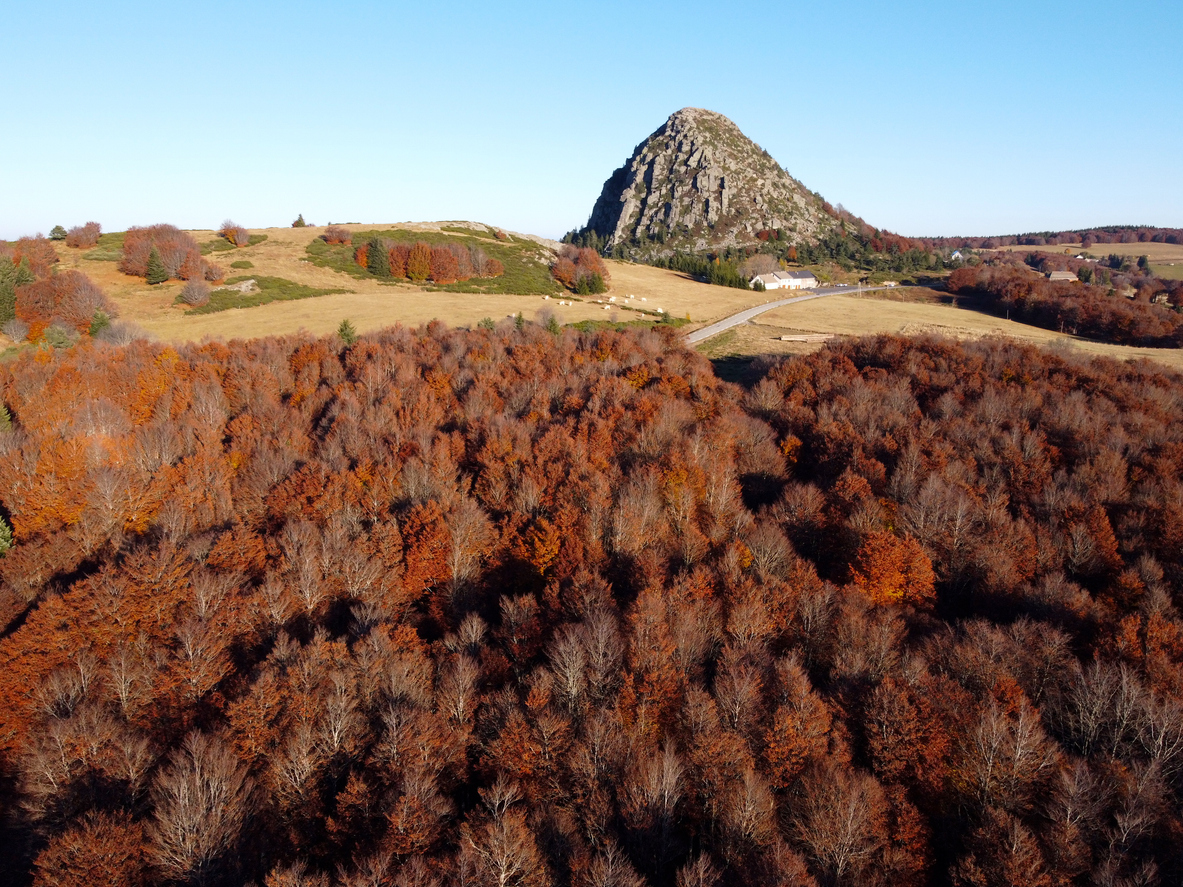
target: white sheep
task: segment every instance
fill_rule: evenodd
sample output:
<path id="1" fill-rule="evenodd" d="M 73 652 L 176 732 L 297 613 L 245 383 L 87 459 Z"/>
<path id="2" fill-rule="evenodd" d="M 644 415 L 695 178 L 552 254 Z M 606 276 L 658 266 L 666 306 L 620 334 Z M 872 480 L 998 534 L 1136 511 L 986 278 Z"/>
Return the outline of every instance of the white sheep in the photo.
<path id="1" fill-rule="evenodd" d="M 642 302 L 646 302 L 648 300 L 644 297 L 642 297 L 641 300 Z"/>

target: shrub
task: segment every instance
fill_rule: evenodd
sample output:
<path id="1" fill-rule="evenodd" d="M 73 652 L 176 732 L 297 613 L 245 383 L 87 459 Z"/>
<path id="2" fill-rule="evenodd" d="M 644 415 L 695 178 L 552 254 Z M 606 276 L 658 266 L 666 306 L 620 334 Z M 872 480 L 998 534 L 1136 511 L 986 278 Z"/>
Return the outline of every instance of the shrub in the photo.
<path id="1" fill-rule="evenodd" d="M 88 331 L 96 313 L 100 310 L 109 316 L 115 315 L 115 309 L 108 301 L 100 288 L 81 272 L 68 270 L 49 278 L 19 287 L 16 291 L 16 316 L 29 325 L 32 330 L 43 329 L 48 323 L 57 322 L 67 325 L 79 332 Z"/>
<path id="2" fill-rule="evenodd" d="M 610 278 L 602 257 L 592 248 L 579 248 L 567 243 L 563 248 L 551 267 L 552 276 L 563 286 L 580 294 L 599 294 L 607 291 Z"/>
<path id="3" fill-rule="evenodd" d="M 205 263 L 203 279 L 210 282 L 215 282 L 223 280 L 225 276 L 225 271 L 219 266 L 208 262 Z M 250 266 L 249 261 L 246 265 Z"/>
<path id="4" fill-rule="evenodd" d="M 90 248 L 96 246 L 101 232 L 101 224 L 91 221 L 84 225 L 72 227 L 66 235 L 65 240 L 67 246 L 73 248 Z"/>
<path id="5" fill-rule="evenodd" d="M 23 261 L 27 261 L 29 270 L 38 278 L 48 275 L 50 267 L 60 261 L 50 241 L 40 234 L 35 237 L 24 237 L 17 240 L 13 247 L 11 259 L 14 264 L 19 264 Z"/>
<path id="6" fill-rule="evenodd" d="M 98 336 L 111 326 L 111 318 L 109 314 L 102 310 L 96 310 L 93 316 L 87 332 L 92 338 Z"/>
<path id="7" fill-rule="evenodd" d="M 222 225 L 218 232 L 219 236 L 235 246 L 241 248 L 249 245 L 250 239 L 249 232 L 243 227 L 238 225 L 231 220 L 227 219 Z"/>
<path id="8" fill-rule="evenodd" d="M 15 264 L 10 256 L 0 255 L 0 323 L 5 323 L 16 317 L 15 309 L 16 303 L 16 288 L 31 283 L 36 279 L 29 267 L 28 261 Z"/>
<path id="9" fill-rule="evenodd" d="M 551 269 L 552 274 L 557 281 L 565 287 L 569 289 L 574 289 L 576 282 L 576 267 L 573 261 L 565 256 L 561 256 L 556 260 Z"/>
<path id="10" fill-rule="evenodd" d="M 170 277 L 168 270 L 165 266 L 157 248 L 154 245 L 150 250 L 145 269 L 145 279 L 148 284 L 153 285 L 159 284 L 167 281 Z"/>
<path id="11" fill-rule="evenodd" d="M 55 321 L 45 328 L 42 337 L 42 341 L 52 347 L 59 349 L 69 347 L 75 343 L 80 336 L 79 332 L 63 323 Z"/>
<path id="12" fill-rule="evenodd" d="M 368 269 L 369 257 L 368 244 L 364 244 L 354 249 L 354 260 L 356 264 L 363 268 Z"/>
<path id="13" fill-rule="evenodd" d="M 132 227 L 125 235 L 119 268 L 123 273 L 142 277 L 146 276 L 148 259 L 151 253 L 155 249 L 169 276 L 185 280 L 207 276 L 207 264 L 201 255 L 200 247 L 194 238 L 171 225 L 162 224 L 145 227 Z"/>
<path id="14" fill-rule="evenodd" d="M 326 228 L 323 238 L 328 244 L 350 244 L 352 240 L 352 234 L 348 229 L 338 226 L 331 225 Z"/>
<path id="15" fill-rule="evenodd" d="M 487 278 L 494 278 L 502 276 L 505 272 L 503 263 L 497 259 L 489 259 L 486 264 L 485 271 L 481 276 Z"/>
<path id="16" fill-rule="evenodd" d="M 591 295 L 600 294 L 606 292 L 608 288 L 602 275 L 598 272 L 594 272 L 577 277 L 574 293 L 582 295 Z"/>
<path id="17" fill-rule="evenodd" d="M 409 251 L 407 263 L 407 277 L 414 282 L 424 282 L 431 274 L 432 247 L 428 244 L 419 240 Z"/>
<path id="18" fill-rule="evenodd" d="M 231 268 L 244 270 L 253 268 L 254 267 L 252 262 L 248 260 L 238 260 L 230 263 Z"/>
<path id="19" fill-rule="evenodd" d="M 56 225 L 51 229 L 49 237 L 50 240 L 58 241 L 65 240 L 67 236 L 67 231 L 62 225 Z"/>
<path id="20" fill-rule="evenodd" d="M 296 228 L 302 228 L 308 226 L 301 213 L 297 218 L 291 225 L 291 227 Z"/>
<path id="21" fill-rule="evenodd" d="M 209 303 L 211 288 L 208 283 L 203 280 L 194 279 L 187 282 L 180 292 L 180 298 L 187 304 L 193 306 L 199 306 Z"/>
<path id="22" fill-rule="evenodd" d="M 96 340 L 115 345 L 126 345 L 137 340 L 145 340 L 151 337 L 141 328 L 132 323 L 116 321 L 111 323 L 99 332 L 96 336 Z"/>
<path id="23" fill-rule="evenodd" d="M 1 331 L 16 343 L 20 344 L 26 340 L 29 332 L 29 327 L 26 322 L 16 317 L 11 317 L 3 326 Z"/>

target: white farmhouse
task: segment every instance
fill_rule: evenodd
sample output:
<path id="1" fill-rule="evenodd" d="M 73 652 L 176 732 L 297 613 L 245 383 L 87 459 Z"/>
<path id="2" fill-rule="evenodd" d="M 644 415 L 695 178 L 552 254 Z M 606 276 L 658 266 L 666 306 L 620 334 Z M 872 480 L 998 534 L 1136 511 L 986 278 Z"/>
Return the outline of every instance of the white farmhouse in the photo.
<path id="1" fill-rule="evenodd" d="M 765 290 L 784 289 L 801 289 L 814 288 L 818 286 L 818 279 L 810 271 L 778 271 L 759 275 L 752 278 L 750 283 L 754 286 L 757 280 L 763 283 Z"/>

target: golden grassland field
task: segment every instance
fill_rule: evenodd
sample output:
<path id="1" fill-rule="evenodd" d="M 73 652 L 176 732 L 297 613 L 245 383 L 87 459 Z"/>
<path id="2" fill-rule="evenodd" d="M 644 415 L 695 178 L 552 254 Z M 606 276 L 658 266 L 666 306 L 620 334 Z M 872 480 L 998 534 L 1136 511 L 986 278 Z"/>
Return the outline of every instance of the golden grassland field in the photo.
<path id="1" fill-rule="evenodd" d="M 1088 249 L 1087 254 L 1101 258 L 1111 255 L 1117 255 L 1134 258 L 1146 255 L 1155 274 L 1164 279 L 1183 279 L 1183 244 L 1153 243 L 1098 243 Z M 1037 247 L 1014 245 L 999 247 L 1002 251 L 1023 253 L 1040 252 L 1065 254 L 1074 256 L 1085 250 L 1081 243 Z"/>
<path id="2" fill-rule="evenodd" d="M 697 350 L 712 358 L 749 357 L 765 354 L 801 354 L 823 347 L 822 343 L 784 342 L 781 335 L 828 334 L 839 336 L 937 334 L 957 339 L 1007 338 L 1039 346 L 1052 345 L 1086 354 L 1122 359 L 1150 359 L 1183 371 L 1183 350 L 1143 348 L 1099 343 L 1012 321 L 974 310 L 941 303 L 939 294 L 931 290 L 910 289 L 906 291 L 864 295 L 837 295 L 774 309 L 760 316 L 753 322 L 734 328 L 701 344 Z"/>
<path id="3" fill-rule="evenodd" d="M 710 286 L 676 272 L 609 260 L 612 285 L 609 294 L 577 300 L 563 294 L 550 297 L 448 292 L 404 282 L 397 283 L 350 275 L 307 261 L 306 247 L 324 233 L 324 228 L 251 229 L 251 235 L 267 235 L 256 245 L 213 253 L 207 257 L 236 278 L 269 276 L 320 289 L 338 289 L 346 292 L 199 315 L 187 313 L 187 307 L 177 303 L 181 280 L 153 286 L 117 270 L 118 252 L 100 252 L 101 260 L 86 258 L 87 251 L 56 245 L 62 268 L 75 268 L 87 274 L 106 292 L 118 309 L 120 318 L 134 323 L 159 339 L 176 342 L 199 341 L 206 337 L 242 338 L 307 331 L 318 335 L 334 330 L 347 317 L 361 333 L 398 323 L 416 325 L 437 319 L 454 326 L 472 326 L 487 316 L 495 320 L 521 312 L 530 321 L 548 310 L 562 323 L 608 320 L 654 322 L 659 308 L 677 318 L 710 321 L 766 300 L 760 293 Z M 462 232 L 442 230 L 454 223 L 420 225 L 347 225 L 352 230 L 407 229 L 433 235 L 465 236 Z M 200 244 L 217 240 L 216 231 L 189 231 Z M 624 307 L 630 294 L 632 303 L 647 314 Z M 231 268 L 233 262 L 250 262 L 248 269 Z M 607 303 L 615 295 L 618 303 Z"/>
<path id="4" fill-rule="evenodd" d="M 604 296 L 575 299 L 565 293 L 552 296 L 451 292 L 404 282 L 388 282 L 308 262 L 308 247 L 324 234 L 324 227 L 251 229 L 252 246 L 224 249 L 214 230 L 189 231 L 198 242 L 219 247 L 207 257 L 224 268 L 231 279 L 272 278 L 321 290 L 336 290 L 332 294 L 193 315 L 177 298 L 183 284 L 179 280 L 153 286 L 118 271 L 118 247 L 79 251 L 56 243 L 62 269 L 75 268 L 87 274 L 106 292 L 123 320 L 132 322 L 154 337 L 173 342 L 244 338 L 299 332 L 328 334 L 347 318 L 360 333 L 396 324 L 415 326 L 436 319 L 453 326 L 472 327 L 486 317 L 496 320 L 521 313 L 529 321 L 553 316 L 562 324 L 592 321 L 653 323 L 663 312 L 679 320 L 689 319 L 685 332 L 781 296 L 708 285 L 679 272 L 610 260 L 611 288 Z M 1132 348 L 1090 342 L 947 304 L 948 297 L 933 290 L 908 287 L 863 296 L 837 295 L 774 310 L 752 322 L 702 343 L 698 349 L 713 357 L 798 353 L 815 350 L 819 345 L 780 341 L 783 334 L 824 333 L 845 336 L 886 333 L 936 332 L 958 338 L 1005 337 L 1037 344 L 1057 343 L 1086 352 L 1122 358 L 1148 358 L 1183 369 L 1183 352 L 1162 349 Z M 358 224 L 344 226 L 354 231 L 405 230 L 433 237 L 468 237 L 490 230 L 472 223 L 442 222 L 388 225 Z M 1104 244 L 1093 248 L 1094 255 L 1122 250 L 1134 255 L 1146 254 L 1168 272 L 1177 268 L 1183 277 L 1183 246 L 1164 244 Z M 553 241 L 512 235 L 523 254 L 544 258 Z M 0 335 L 0 347 L 11 344 Z"/>

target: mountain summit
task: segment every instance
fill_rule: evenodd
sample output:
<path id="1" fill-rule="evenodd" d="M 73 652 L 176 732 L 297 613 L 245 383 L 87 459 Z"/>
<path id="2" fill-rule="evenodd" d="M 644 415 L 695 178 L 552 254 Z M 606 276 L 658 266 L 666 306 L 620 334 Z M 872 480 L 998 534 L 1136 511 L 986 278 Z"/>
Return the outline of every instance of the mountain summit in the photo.
<path id="1" fill-rule="evenodd" d="M 669 254 L 676 250 L 701 251 L 758 243 L 757 232 L 781 229 L 781 237 L 795 243 L 815 242 L 840 225 L 823 200 L 789 175 L 769 154 L 745 136 L 731 120 L 720 114 L 699 108 L 685 108 L 677 112 L 635 149 L 631 157 L 607 179 L 583 233 L 595 232 L 600 243 L 624 253 L 641 257 Z"/>

